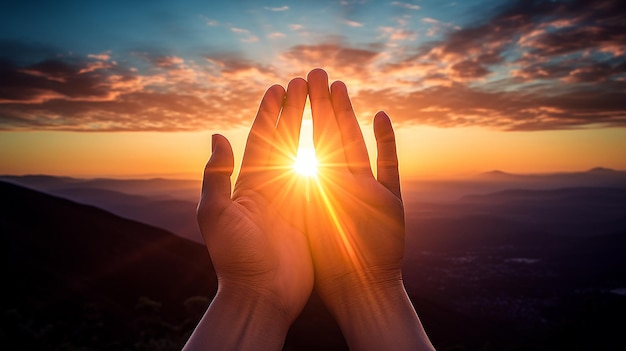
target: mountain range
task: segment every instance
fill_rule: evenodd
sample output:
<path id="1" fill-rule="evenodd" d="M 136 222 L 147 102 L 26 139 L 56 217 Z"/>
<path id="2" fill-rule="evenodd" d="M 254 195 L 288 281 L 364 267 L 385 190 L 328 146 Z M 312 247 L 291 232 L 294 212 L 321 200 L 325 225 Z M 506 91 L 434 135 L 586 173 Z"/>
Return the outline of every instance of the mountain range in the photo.
<path id="1" fill-rule="evenodd" d="M 620 180 L 624 172 L 596 169 L 581 175 L 565 175 L 579 181 L 562 187 L 555 179 L 560 175 L 548 175 L 544 183 L 519 176 L 496 173 L 447 183 L 456 195 L 427 198 L 405 188 L 407 231 L 404 280 L 415 307 L 438 350 L 523 350 L 626 349 L 620 333 L 626 325 L 621 318 L 626 311 L 626 189 Z M 214 294 L 217 283 L 205 247 L 197 242 L 171 233 L 164 224 L 179 222 L 178 229 L 195 224 L 195 205 L 199 184 L 193 181 L 80 179 L 43 176 L 3 176 L 0 182 L 0 228 L 6 280 L 2 311 L 5 326 L 0 333 L 2 349 L 173 350 L 181 347 Z M 290 330 L 284 350 L 347 350 L 343 335 L 315 293 Z M 488 180 L 493 177 L 507 181 Z"/>

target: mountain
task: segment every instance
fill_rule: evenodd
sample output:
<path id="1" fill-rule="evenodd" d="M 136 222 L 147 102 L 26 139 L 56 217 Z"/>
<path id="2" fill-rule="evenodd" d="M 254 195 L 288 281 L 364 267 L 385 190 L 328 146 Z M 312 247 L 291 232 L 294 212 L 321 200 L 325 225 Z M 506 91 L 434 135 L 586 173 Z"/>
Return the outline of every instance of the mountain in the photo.
<path id="1" fill-rule="evenodd" d="M 626 171 L 620 171 L 602 167 L 597 167 L 581 172 L 566 172 L 539 174 L 516 174 L 508 173 L 496 170 L 480 174 L 474 178 L 484 181 L 518 182 L 532 184 L 539 184 L 543 186 L 554 187 L 583 187 L 588 186 L 621 187 L 626 187 Z"/>
<path id="2" fill-rule="evenodd" d="M 463 178 L 453 179 L 441 179 L 407 180 L 403 181 L 403 197 L 410 203 L 415 201 L 428 202 L 444 202 L 458 199 L 468 195 L 484 194 L 513 189 L 542 190 L 585 187 L 626 188 L 626 171 L 615 170 L 599 167 L 581 172 L 569 172 L 538 174 L 515 174 L 496 170 Z"/>
<path id="3" fill-rule="evenodd" d="M 85 179 L 66 177 L 62 177 L 43 175 L 28 175 L 20 176 L 2 175 L 0 180 L 20 185 L 37 190 L 47 192 L 56 192 L 79 188 L 107 190 L 125 194 L 136 195 L 152 198 L 167 199 L 179 199 L 192 201 L 197 203 L 200 194 L 201 180 L 187 180 L 155 178 L 149 179 L 111 179 L 105 178 Z"/>
<path id="4" fill-rule="evenodd" d="M 139 179 L 122 180 L 118 179 L 83 179 L 37 175 L 30 176 L 0 176 L 0 180 L 23 186 L 84 204 L 95 206 L 125 218 L 158 227 L 199 243 L 203 243 L 195 217 L 195 211 L 200 191 L 198 182 L 189 180 Z"/>
<path id="5" fill-rule="evenodd" d="M 47 193 L 84 204 L 95 206 L 122 217 L 161 228 L 196 242 L 204 244 L 196 219 L 196 212 L 197 202 L 187 201 L 174 198 L 153 198 L 146 196 L 132 195 L 110 190 L 106 190 L 95 188 L 72 187 L 67 189 L 52 190 Z"/>
<path id="6" fill-rule="evenodd" d="M 138 344 L 163 343 L 179 349 L 216 289 L 216 280 L 206 248 L 162 230 L 125 219 L 93 207 L 78 204 L 0 181 L 0 229 L 4 251 L 3 257 L 5 270 L 4 279 L 3 319 L 10 321 L 3 333 L 5 349 L 55 349 L 62 346 L 69 349 L 104 350 L 141 349 Z"/>

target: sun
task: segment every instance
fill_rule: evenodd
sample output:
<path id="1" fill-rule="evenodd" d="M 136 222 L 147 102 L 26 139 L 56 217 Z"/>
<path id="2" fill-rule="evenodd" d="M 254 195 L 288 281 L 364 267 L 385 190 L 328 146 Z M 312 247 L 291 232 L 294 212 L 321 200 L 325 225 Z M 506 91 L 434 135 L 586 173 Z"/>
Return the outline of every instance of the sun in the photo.
<path id="1" fill-rule="evenodd" d="M 293 167 L 294 167 L 295 172 L 303 176 L 312 177 L 317 176 L 317 168 L 318 164 L 314 149 L 308 148 L 299 148 Z"/>

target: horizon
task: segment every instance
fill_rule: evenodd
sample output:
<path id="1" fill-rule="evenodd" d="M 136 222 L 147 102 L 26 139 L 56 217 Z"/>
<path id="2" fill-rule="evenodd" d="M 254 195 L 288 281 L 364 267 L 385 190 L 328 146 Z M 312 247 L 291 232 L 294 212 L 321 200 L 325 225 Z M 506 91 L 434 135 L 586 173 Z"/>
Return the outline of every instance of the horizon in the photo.
<path id="1" fill-rule="evenodd" d="M 482 176 L 494 175 L 511 176 L 553 176 L 562 175 L 583 174 L 603 172 L 609 173 L 613 172 L 618 173 L 626 173 L 626 169 L 617 169 L 601 166 L 597 166 L 586 169 L 570 170 L 566 170 L 547 172 L 530 172 L 526 173 L 510 172 L 506 170 L 496 169 L 463 174 L 451 174 L 444 176 L 401 178 L 401 182 L 428 181 L 445 181 L 468 180 L 468 178 L 476 178 Z M 148 174 L 120 175 L 78 175 L 35 173 L 9 174 L 0 173 L 0 178 L 5 177 L 45 177 L 64 178 L 81 180 L 160 180 L 201 181 L 201 173 L 199 178 L 189 174 L 175 173 L 177 174 Z M 234 171 L 234 178 L 236 178 L 237 171 Z M 233 182 L 237 179 L 232 179 Z"/>

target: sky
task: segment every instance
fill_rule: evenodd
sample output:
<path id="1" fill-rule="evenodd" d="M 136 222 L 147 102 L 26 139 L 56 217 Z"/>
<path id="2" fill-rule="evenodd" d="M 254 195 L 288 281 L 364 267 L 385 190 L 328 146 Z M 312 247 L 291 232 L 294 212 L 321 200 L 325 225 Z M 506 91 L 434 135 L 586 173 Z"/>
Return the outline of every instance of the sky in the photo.
<path id="1" fill-rule="evenodd" d="M 211 133 L 222 133 L 231 140 L 237 160 L 241 159 L 247 133 L 263 93 L 272 84 L 286 85 L 293 77 L 304 77 L 312 68 L 323 67 L 332 79 L 346 82 L 372 158 L 376 159 L 371 120 L 378 109 L 388 112 L 396 129 L 402 178 L 463 176 L 497 169 L 517 173 L 537 173 L 584 170 L 599 166 L 626 170 L 626 3 L 620 0 L 486 1 L 482 0 L 346 1 L 20 1 L 3 1 L 0 5 L 0 174 L 48 174 L 84 177 L 199 177 L 210 152 Z M 310 117 L 304 117 L 303 140 L 310 139 Z"/>

